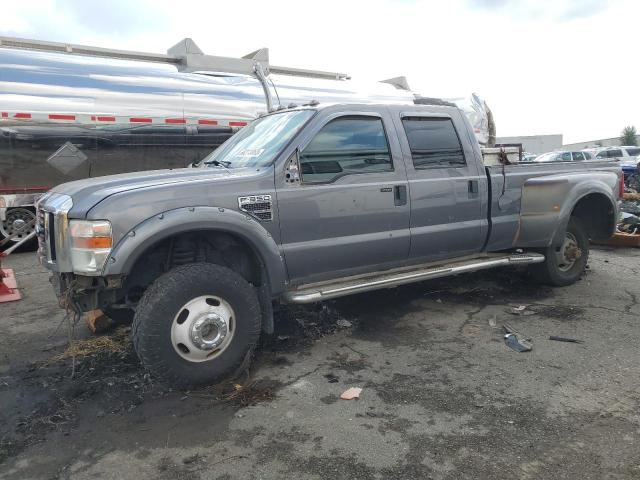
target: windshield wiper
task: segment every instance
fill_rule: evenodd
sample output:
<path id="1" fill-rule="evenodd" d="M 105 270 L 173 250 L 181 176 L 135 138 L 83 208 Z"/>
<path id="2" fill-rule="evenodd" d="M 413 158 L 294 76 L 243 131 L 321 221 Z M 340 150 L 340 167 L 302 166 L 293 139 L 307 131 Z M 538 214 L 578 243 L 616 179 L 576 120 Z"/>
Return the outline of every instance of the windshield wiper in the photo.
<path id="1" fill-rule="evenodd" d="M 212 165 L 219 166 L 223 168 L 228 171 L 230 171 L 229 167 L 232 163 L 228 161 L 218 160 L 210 160 L 204 162 L 204 165 Z"/>

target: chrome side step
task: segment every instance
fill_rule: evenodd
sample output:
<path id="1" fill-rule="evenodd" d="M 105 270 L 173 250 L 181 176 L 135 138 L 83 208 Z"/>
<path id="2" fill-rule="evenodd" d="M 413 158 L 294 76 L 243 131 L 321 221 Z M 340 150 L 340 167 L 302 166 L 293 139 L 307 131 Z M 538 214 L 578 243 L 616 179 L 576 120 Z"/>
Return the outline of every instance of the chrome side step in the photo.
<path id="1" fill-rule="evenodd" d="M 285 302 L 302 304 L 315 302 L 378 289 L 389 288 L 420 281 L 503 266 L 540 263 L 545 260 L 544 255 L 533 253 L 498 255 L 414 269 L 391 273 L 387 272 L 382 274 L 355 279 L 343 279 L 339 282 L 314 286 L 303 286 L 298 289 L 285 292 L 283 298 Z"/>

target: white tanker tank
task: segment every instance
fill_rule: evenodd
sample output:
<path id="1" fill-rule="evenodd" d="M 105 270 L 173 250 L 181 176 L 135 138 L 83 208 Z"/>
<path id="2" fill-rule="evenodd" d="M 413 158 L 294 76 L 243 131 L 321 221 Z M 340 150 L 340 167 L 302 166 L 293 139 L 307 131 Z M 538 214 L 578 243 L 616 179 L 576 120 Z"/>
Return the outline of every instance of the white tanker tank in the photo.
<path id="1" fill-rule="evenodd" d="M 344 74 L 274 66 L 270 64 L 266 48 L 240 58 L 207 56 L 189 39 L 182 40 L 165 54 L 142 53 L 39 41 L 0 37 L 0 193 L 0 236 L 14 235 L 17 241 L 33 231 L 34 201 L 45 191 L 57 184 L 77 179 L 133 171 L 184 167 L 200 160 L 262 112 L 285 105 L 311 102 L 414 103 L 416 95 L 410 91 L 402 77 L 383 82 L 357 83 Z"/>

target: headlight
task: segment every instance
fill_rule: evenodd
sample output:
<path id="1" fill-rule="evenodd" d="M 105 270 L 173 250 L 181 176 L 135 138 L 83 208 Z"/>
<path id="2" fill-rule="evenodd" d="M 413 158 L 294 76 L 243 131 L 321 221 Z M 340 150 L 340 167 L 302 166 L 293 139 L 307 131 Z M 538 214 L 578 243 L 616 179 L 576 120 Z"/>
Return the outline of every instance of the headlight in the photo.
<path id="1" fill-rule="evenodd" d="M 69 232 L 71 243 L 71 262 L 75 273 L 90 275 L 99 275 L 101 272 L 107 259 L 112 247 L 112 235 L 111 224 L 107 221 L 97 221 L 71 220 L 69 223 Z"/>

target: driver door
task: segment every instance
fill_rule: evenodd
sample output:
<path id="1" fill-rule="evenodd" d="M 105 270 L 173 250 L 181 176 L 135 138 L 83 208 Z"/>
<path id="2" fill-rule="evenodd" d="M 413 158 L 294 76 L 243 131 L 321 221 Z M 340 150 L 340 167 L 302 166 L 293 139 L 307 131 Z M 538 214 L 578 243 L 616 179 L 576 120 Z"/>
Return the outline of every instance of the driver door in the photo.
<path id="1" fill-rule="evenodd" d="M 373 111 L 343 112 L 329 113 L 325 110 L 319 115 L 298 144 L 301 182 L 292 183 L 283 175 L 276 180 L 277 197 L 282 241 L 281 246 L 286 262 L 290 279 L 295 283 L 306 283 L 396 266 L 407 259 L 410 245 L 409 217 L 410 207 L 407 191 L 407 179 L 400 148 L 389 115 Z"/>

